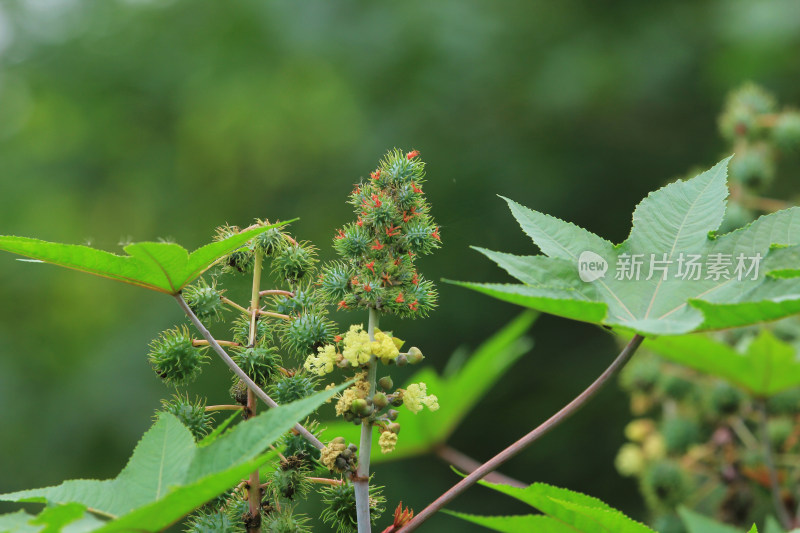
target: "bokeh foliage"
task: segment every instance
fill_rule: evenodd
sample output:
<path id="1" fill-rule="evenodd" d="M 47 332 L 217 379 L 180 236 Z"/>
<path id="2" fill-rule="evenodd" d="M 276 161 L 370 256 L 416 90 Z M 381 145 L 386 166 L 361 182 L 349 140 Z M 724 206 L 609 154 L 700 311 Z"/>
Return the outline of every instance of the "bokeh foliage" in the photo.
<path id="1" fill-rule="evenodd" d="M 631 208 L 644 194 L 692 167 L 705 168 L 724 155 L 715 120 L 727 91 L 749 78 L 765 85 L 784 102 L 799 102 L 800 7 L 793 1 L 606 2 L 601 4 L 538 1 L 373 3 L 364 1 L 300 4 L 286 0 L 269 2 L 2 0 L 0 4 L 0 232 L 95 246 L 119 253 L 118 243 L 173 238 L 192 249 L 207 242 L 220 223 L 243 224 L 255 218 L 302 218 L 292 228 L 319 246 L 321 260 L 335 258 L 330 245 L 335 230 L 352 217 L 344 200 L 352 185 L 387 148 L 419 149 L 428 163 L 427 193 L 446 237 L 446 247 L 420 264 L 430 278 L 497 280 L 495 267 L 467 248 L 470 244 L 522 253 L 530 244 L 513 224 L 498 193 L 621 242 L 627 233 Z M 179 310 L 167 299 L 46 266 L 15 262 L 7 255 L 0 264 L 0 428 L 0 491 L 43 485 L 76 476 L 113 477 L 165 394 L 144 359 L 152 335 L 179 320 Z M 545 317 L 533 331 L 538 346 L 452 436 L 466 454 L 486 458 L 558 408 L 606 365 L 614 344 L 594 328 Z M 634 483 L 617 479 L 612 463 L 626 417 L 624 395 L 609 390 L 573 420 L 505 468 L 523 480 L 552 482 L 594 495 L 633 514 L 638 497 Z M 513 307 L 455 287 L 441 287 L 440 307 L 428 321 L 413 324 L 415 341 L 424 347 L 428 362 L 442 368 L 449 354 L 461 345 L 475 346 L 517 313 Z M 418 509 L 457 479 L 444 465 L 429 459 L 386 467 L 381 475 L 399 482 L 386 495 Z M 476 489 L 453 508 L 499 511 L 506 501 Z M 198 392 L 224 396 L 229 377 L 221 367 L 198 382 Z M 799 169 L 790 163 L 777 178 L 770 195 L 785 198 Z M 433 526 L 465 531 L 462 523 L 438 516 Z M 405 324 L 381 324 L 403 337 Z M 584 438 L 600 426 L 604 439 Z M 412 472 L 429 472 L 423 484 Z M 496 439 L 486 439 L 488 419 Z"/>

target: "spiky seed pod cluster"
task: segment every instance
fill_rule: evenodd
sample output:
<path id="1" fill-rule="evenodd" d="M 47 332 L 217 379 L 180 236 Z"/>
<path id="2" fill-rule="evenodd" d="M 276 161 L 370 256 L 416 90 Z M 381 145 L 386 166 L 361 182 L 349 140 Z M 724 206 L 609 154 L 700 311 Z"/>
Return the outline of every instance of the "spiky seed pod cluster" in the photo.
<path id="1" fill-rule="evenodd" d="M 764 89 L 751 82 L 730 93 L 719 121 L 720 131 L 727 140 L 735 143 L 735 155 L 729 166 L 729 173 L 732 180 L 756 192 L 774 180 L 778 150 L 790 151 L 800 148 L 800 114 L 795 110 L 778 111 L 775 98 Z"/>
<path id="2" fill-rule="evenodd" d="M 406 154 L 396 150 L 388 153 L 368 179 L 358 184 L 351 194 L 349 202 L 355 207 L 356 221 L 338 230 L 333 245 L 344 261 L 330 264 L 324 268 L 319 280 L 319 286 L 331 303 L 345 309 L 370 308 L 404 317 L 426 316 L 436 304 L 437 294 L 432 283 L 417 273 L 414 262 L 416 258 L 430 253 L 440 245 L 440 230 L 429 214 L 429 207 L 421 188 L 424 181 L 424 164 L 415 150 Z"/>
<path id="3" fill-rule="evenodd" d="M 322 496 L 325 507 L 321 515 L 323 522 L 334 528 L 337 533 L 354 533 L 357 529 L 357 517 L 354 487 L 351 483 L 345 482 L 341 484 L 325 486 L 321 491 Z M 374 525 L 384 511 L 385 499 L 382 494 L 383 488 L 370 483 L 369 490 L 370 522 Z"/>
<path id="4" fill-rule="evenodd" d="M 168 400 L 162 400 L 162 409 L 158 412 L 164 412 L 169 413 L 177 417 L 182 424 L 188 428 L 197 442 L 207 435 L 211 427 L 212 420 L 210 415 L 205 411 L 206 403 L 202 399 L 198 398 L 193 402 L 189 400 L 188 396 L 174 395 L 172 399 Z"/>
<path id="5" fill-rule="evenodd" d="M 189 333 L 188 329 L 184 326 L 165 331 L 156 339 L 151 342 L 148 357 L 149 362 L 158 376 L 168 384 L 177 385 L 183 385 L 194 380 L 200 374 L 202 365 L 209 359 L 205 353 L 205 349 L 194 346 L 192 337 Z"/>
<path id="6" fill-rule="evenodd" d="M 774 113 L 776 109 L 776 102 L 773 96 L 759 86 L 752 83 L 747 83 L 738 89 L 731 92 L 728 96 L 723 113 L 719 119 L 720 132 L 724 138 L 728 140 L 757 135 L 763 127 L 759 119 L 760 115 Z"/>
<path id="7" fill-rule="evenodd" d="M 296 513 L 292 506 L 282 506 L 280 510 L 275 509 L 268 513 L 262 520 L 261 530 L 266 533 L 311 533 L 311 529 L 309 523 L 310 519 L 304 515 Z"/>
<path id="8" fill-rule="evenodd" d="M 298 357 L 304 357 L 309 353 L 316 352 L 318 348 L 333 341 L 335 333 L 335 325 L 327 316 L 325 310 L 313 310 L 302 312 L 291 320 L 281 322 L 276 327 L 282 346 L 291 354 Z"/>
<path id="9" fill-rule="evenodd" d="M 239 517 L 232 516 L 224 511 L 199 511 L 190 517 L 185 533 L 239 533 L 244 530 L 244 524 Z"/>
<path id="10" fill-rule="evenodd" d="M 278 228 L 273 228 L 260 234 L 251 241 L 225 257 L 221 263 L 223 273 L 251 273 L 255 262 L 255 253 L 272 259 L 272 270 L 278 277 L 293 285 L 303 278 L 312 271 L 317 262 L 316 251 L 315 247 L 306 241 L 298 242 L 287 233 Z M 219 241 L 239 233 L 241 229 L 237 226 L 226 225 L 218 228 L 214 240 Z M 268 225 L 269 221 L 256 220 L 256 224 L 263 225 Z"/>
<path id="11" fill-rule="evenodd" d="M 289 500 L 293 500 L 297 495 L 304 496 L 308 494 L 311 488 L 312 484 L 308 479 L 309 469 L 306 462 L 301 457 L 295 456 L 289 456 L 280 462 L 279 467 L 274 470 L 269 476 L 268 483 L 268 489 L 276 498 Z"/>
<path id="12" fill-rule="evenodd" d="M 233 341 L 238 343 L 243 346 L 249 345 L 250 327 L 250 317 L 246 314 L 242 314 L 233 321 L 231 328 L 232 337 Z M 255 344 L 256 346 L 272 342 L 273 338 L 273 326 L 268 320 L 260 319 L 256 321 L 256 327 Z"/>
<path id="13" fill-rule="evenodd" d="M 287 376 L 280 375 L 270 386 L 270 394 L 277 403 L 282 405 L 308 397 L 314 393 L 317 383 L 317 379 L 303 372 L 298 371 Z"/>
<path id="14" fill-rule="evenodd" d="M 183 289 L 182 293 L 184 298 L 191 309 L 200 320 L 218 320 L 222 319 L 222 313 L 224 309 L 224 305 L 221 300 L 221 291 L 216 289 L 216 279 L 209 285 L 204 278 L 200 278 L 195 284 L 190 285 Z"/>
<path id="15" fill-rule="evenodd" d="M 293 432 L 289 432 L 284 436 L 283 441 L 284 446 L 283 455 L 287 457 L 292 456 L 300 458 L 310 463 L 320 460 L 321 453 L 319 449 L 314 446 L 306 439 L 302 436 Z M 316 437 L 319 438 L 321 433 L 318 422 L 308 419 L 302 423 L 304 427 Z"/>
<path id="16" fill-rule="evenodd" d="M 317 310 L 321 307 L 321 303 L 316 291 L 316 287 L 306 285 L 295 288 L 293 296 L 279 295 L 273 299 L 273 308 L 275 312 L 291 316 L 297 316 L 305 312 Z"/>
<path id="17" fill-rule="evenodd" d="M 234 347 L 232 357 L 239 367 L 257 384 L 263 388 L 271 384 L 276 377 L 280 375 L 280 371 L 282 363 L 281 358 L 276 348 L 269 346 L 262 347 L 257 346 L 253 347 Z"/>
<path id="18" fill-rule="evenodd" d="M 306 276 L 314 267 L 318 261 L 317 257 L 316 248 L 307 241 L 299 242 L 294 241 L 281 244 L 272 254 L 272 270 L 279 279 L 285 280 L 292 285 L 296 284 Z"/>

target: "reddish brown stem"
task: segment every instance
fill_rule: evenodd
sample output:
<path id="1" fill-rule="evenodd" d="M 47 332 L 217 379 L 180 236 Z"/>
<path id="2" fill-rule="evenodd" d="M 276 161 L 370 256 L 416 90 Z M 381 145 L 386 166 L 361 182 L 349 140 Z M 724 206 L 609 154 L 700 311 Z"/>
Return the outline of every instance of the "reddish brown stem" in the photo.
<path id="1" fill-rule="evenodd" d="M 425 521 L 444 506 L 488 474 L 515 456 L 544 434 L 558 425 L 572 415 L 599 391 L 627 362 L 645 338 L 639 335 L 635 335 L 613 362 L 592 384 L 568 404 L 542 424 L 479 467 L 429 505 L 409 522 L 398 531 L 408 533 L 416 529 Z"/>
<path id="2" fill-rule="evenodd" d="M 290 298 L 295 297 L 293 292 L 277 289 L 270 289 L 268 290 L 264 290 L 260 291 L 259 295 L 263 297 L 263 296 L 272 295 L 286 296 Z"/>
<path id="3" fill-rule="evenodd" d="M 435 453 L 446 462 L 467 473 L 472 473 L 480 467 L 481 463 L 457 450 L 446 445 L 442 445 L 435 448 Z M 498 472 L 491 472 L 483 478 L 487 481 L 494 483 L 499 483 L 521 488 L 525 488 L 528 484 L 522 482 Z"/>

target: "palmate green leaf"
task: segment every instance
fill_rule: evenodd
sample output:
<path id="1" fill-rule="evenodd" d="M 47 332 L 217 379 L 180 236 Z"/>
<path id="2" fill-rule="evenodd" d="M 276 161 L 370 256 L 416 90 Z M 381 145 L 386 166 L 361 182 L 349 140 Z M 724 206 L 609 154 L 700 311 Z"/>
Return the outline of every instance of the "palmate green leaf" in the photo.
<path id="1" fill-rule="evenodd" d="M 70 480 L 57 486 L 23 491 L 0 495 L 2 501 L 44 502 L 54 504 L 79 503 L 112 519 L 97 531 L 120 531 L 125 530 L 158 531 L 175 522 L 202 504 L 232 487 L 250 472 L 270 460 L 275 453 L 263 453 L 269 446 L 336 392 L 343 389 L 344 385 L 331 390 L 320 392 L 308 398 L 267 411 L 225 433 L 208 446 L 197 447 L 188 429 L 171 414 L 162 413 L 156 423 L 144 435 L 126 466 L 116 479 L 108 480 Z"/>
<path id="2" fill-rule="evenodd" d="M 532 312 L 525 312 L 519 316 L 479 347 L 462 368 L 451 377 L 441 378 L 432 368 L 423 368 L 409 379 L 406 384 L 425 382 L 429 393 L 436 395 L 441 408 L 434 412 L 425 409 L 415 415 L 401 408 L 400 420 L 402 428 L 395 451 L 382 455 L 376 437 L 373 441 L 372 462 L 379 462 L 395 460 L 428 453 L 438 445 L 444 444 L 466 415 L 513 363 L 530 350 L 533 341 L 523 337 L 539 314 Z M 342 436 L 350 442 L 359 442 L 360 427 L 349 423 L 337 422 L 327 425 L 326 434 Z"/>
<path id="3" fill-rule="evenodd" d="M 539 510 L 548 520 L 541 520 L 542 526 L 553 528 L 542 530 L 556 532 L 569 531 L 573 533 L 654 533 L 652 529 L 632 519 L 598 499 L 576 492 L 542 483 L 536 483 L 524 488 L 520 488 L 480 481 L 482 485 L 515 498 Z M 509 517 L 484 517 L 491 519 L 484 524 L 493 523 L 505 528 Z M 541 519 L 541 516 L 514 517 L 522 522 L 528 519 Z M 515 531 L 540 531 L 535 529 L 519 529 Z M 554 522 L 567 527 L 559 530 Z M 472 516 L 469 520 L 474 522 L 476 517 Z M 460 514 L 450 513 L 462 518 Z M 514 531 L 504 529 L 498 531 Z"/>
<path id="4" fill-rule="evenodd" d="M 30 238 L 11 236 L 0 236 L 0 249 L 45 262 L 169 294 L 176 294 L 184 287 L 221 259 L 264 231 L 287 224 L 291 221 L 249 229 L 220 241 L 208 244 L 189 254 L 187 250 L 175 243 L 149 242 L 129 244 L 122 249 L 129 255 L 121 256 L 86 246 L 55 243 Z"/>
<path id="5" fill-rule="evenodd" d="M 693 179 L 675 182 L 650 194 L 635 209 L 632 229 L 627 240 L 617 246 L 579 227 L 506 200 L 514 216 L 544 255 L 522 256 L 477 249 L 523 283 L 509 284 L 455 283 L 506 301 L 572 319 L 626 329 L 644 335 L 668 335 L 741 326 L 780 318 L 800 312 L 800 278 L 778 278 L 767 275 L 767 269 L 780 266 L 771 258 L 773 245 L 792 246 L 800 244 L 800 208 L 795 207 L 760 217 L 748 226 L 722 236 L 713 234 L 722 222 L 728 190 L 726 184 L 726 159 Z M 633 273 L 623 266 L 634 257 L 642 263 L 639 279 L 629 279 L 621 274 Z M 689 273 L 686 261 L 700 255 L 700 279 Z M 604 261 L 607 268 L 602 277 L 592 279 L 587 274 L 601 273 Z M 715 260 L 722 273 L 718 276 L 709 267 Z M 651 258 L 668 270 L 651 269 Z M 582 265 L 585 282 L 580 278 L 579 259 Z M 746 270 L 758 264 L 758 273 Z M 589 270 L 595 263 L 598 270 Z"/>
<path id="6" fill-rule="evenodd" d="M 715 375 L 743 388 L 756 397 L 768 397 L 788 389 L 800 386 L 800 360 L 794 346 L 777 339 L 769 330 L 761 330 L 742 352 L 724 343 L 703 335 L 689 335 L 652 338 L 645 341 L 642 347 L 651 351 L 666 359 L 711 375 Z"/>

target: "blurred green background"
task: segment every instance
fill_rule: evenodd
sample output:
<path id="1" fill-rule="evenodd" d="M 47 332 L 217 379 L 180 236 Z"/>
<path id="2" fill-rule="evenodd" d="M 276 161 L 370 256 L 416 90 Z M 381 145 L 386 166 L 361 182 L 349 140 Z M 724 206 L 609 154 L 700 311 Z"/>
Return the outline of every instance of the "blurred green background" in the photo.
<path id="1" fill-rule="evenodd" d="M 507 277 L 468 245 L 520 253 L 535 252 L 496 194 L 577 223 L 617 242 L 627 236 L 632 208 L 647 192 L 694 167 L 708 168 L 725 154 L 715 121 L 726 92 L 746 80 L 760 82 L 785 102 L 800 102 L 800 4 L 792 0 L 736 2 L 421 1 L 385 2 L 0 0 L 0 232 L 120 250 L 119 243 L 168 238 L 192 249 L 207 242 L 218 224 L 248 224 L 254 217 L 301 218 L 292 231 L 318 244 L 322 259 L 331 259 L 334 229 L 352 218 L 344 197 L 389 148 L 419 149 L 428 165 L 427 193 L 446 246 L 419 264 L 428 277 L 502 282 Z M 150 339 L 182 318 L 177 305 L 160 295 L 3 255 L 0 266 L 0 492 L 56 483 L 65 478 L 116 476 L 166 390 L 144 359 Z M 453 437 L 451 445 L 484 461 L 562 406 L 593 379 L 617 352 L 613 340 L 599 329 L 545 316 L 530 331 L 537 344 Z M 633 481 L 619 477 L 612 464 L 629 416 L 624 394 L 613 386 L 576 416 L 502 469 L 526 482 L 544 481 L 595 495 L 641 519 L 647 518 Z M 425 350 L 429 363 L 441 369 L 454 349 L 475 347 L 517 313 L 517 308 L 441 283 L 440 307 L 427 321 L 381 324 Z M 419 510 L 458 478 L 435 457 L 382 465 L 376 470 L 392 509 L 398 500 Z M 451 505 L 452 509 L 488 514 L 527 512 L 525 507 L 477 487 Z M 224 403 L 230 378 L 214 363 L 192 390 Z M 423 531 L 473 531 L 457 519 L 439 515 Z M 784 176 L 776 183 L 777 195 L 792 182 Z"/>

